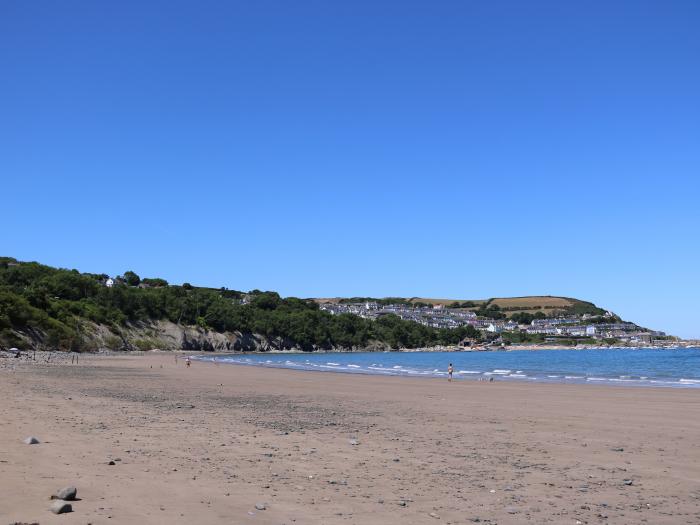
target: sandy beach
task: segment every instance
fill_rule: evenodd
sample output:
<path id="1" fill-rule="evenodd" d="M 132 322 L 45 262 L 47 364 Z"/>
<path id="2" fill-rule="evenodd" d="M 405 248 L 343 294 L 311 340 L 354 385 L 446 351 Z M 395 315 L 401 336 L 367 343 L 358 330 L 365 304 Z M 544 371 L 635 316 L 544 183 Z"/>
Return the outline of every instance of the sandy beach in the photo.
<path id="1" fill-rule="evenodd" d="M 700 524 L 700 394 L 699 390 L 436 380 L 304 372 L 195 362 L 189 369 L 170 352 L 145 355 L 82 356 L 79 364 L 32 362 L 4 359 L 0 366 L 0 523 L 76 524 L 131 523 L 387 524 L 425 523 Z M 51 515 L 49 495 L 68 484 L 79 489 L 71 514 Z M 24 445 L 26 436 L 37 436 L 40 444 Z"/>

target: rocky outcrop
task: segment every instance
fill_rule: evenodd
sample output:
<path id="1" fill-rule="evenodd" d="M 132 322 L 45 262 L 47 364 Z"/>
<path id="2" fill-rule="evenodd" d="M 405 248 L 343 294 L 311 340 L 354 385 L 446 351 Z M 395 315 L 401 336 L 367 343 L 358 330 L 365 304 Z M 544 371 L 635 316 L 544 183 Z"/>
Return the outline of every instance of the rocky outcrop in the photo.
<path id="1" fill-rule="evenodd" d="M 166 321 L 131 324 L 115 329 L 102 325 L 93 324 L 86 326 L 83 333 L 84 349 L 91 351 L 109 350 L 116 351 L 130 351 L 158 349 L 163 350 L 184 350 L 214 352 L 231 352 L 238 351 L 261 352 L 275 350 L 301 350 L 291 341 L 278 338 L 271 339 L 258 334 L 235 332 L 217 332 L 197 326 L 185 326 Z M 22 341 L 21 349 L 52 350 L 51 346 L 46 341 L 46 336 L 39 331 L 16 333 Z"/>
<path id="2" fill-rule="evenodd" d="M 259 334 L 236 332 L 218 332 L 198 326 L 186 326 L 167 321 L 129 324 L 117 329 L 103 325 L 87 324 L 83 327 L 84 348 L 91 351 L 110 350 L 114 351 L 159 350 L 185 350 L 211 352 L 259 352 L 293 350 L 302 350 L 290 340 L 278 337 L 270 338 Z M 21 334 L 25 349 L 50 350 L 42 334 L 38 332 Z M 373 343 L 364 348 L 313 348 L 305 350 L 385 351 L 390 349 L 385 343 Z"/>

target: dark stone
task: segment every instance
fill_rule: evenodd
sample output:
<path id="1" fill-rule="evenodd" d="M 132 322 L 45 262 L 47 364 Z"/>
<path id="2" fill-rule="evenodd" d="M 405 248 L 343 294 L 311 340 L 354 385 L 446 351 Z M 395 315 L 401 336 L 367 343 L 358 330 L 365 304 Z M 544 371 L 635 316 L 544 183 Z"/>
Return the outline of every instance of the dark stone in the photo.
<path id="1" fill-rule="evenodd" d="M 77 494 L 77 488 L 72 486 L 61 488 L 54 496 L 55 499 L 69 501 L 75 501 Z"/>

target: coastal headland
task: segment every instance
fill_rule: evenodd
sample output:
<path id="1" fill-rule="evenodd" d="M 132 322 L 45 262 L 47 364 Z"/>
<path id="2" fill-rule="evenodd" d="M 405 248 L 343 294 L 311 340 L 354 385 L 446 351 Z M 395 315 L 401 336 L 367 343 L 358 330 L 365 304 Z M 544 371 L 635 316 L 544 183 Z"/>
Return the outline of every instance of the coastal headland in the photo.
<path id="1" fill-rule="evenodd" d="M 222 351 L 378 351 L 416 349 L 499 349 L 509 347 L 665 347 L 689 344 L 663 332 L 642 327 L 590 302 L 564 297 L 538 296 L 465 300 L 390 297 L 384 298 L 359 297 L 324 299 L 282 297 L 276 292 L 253 290 L 245 292 L 221 288 L 196 287 L 188 283 L 174 285 L 161 278 L 142 278 L 132 271 L 114 277 L 46 266 L 35 262 L 22 262 L 10 257 L 0 257 L 0 349 L 41 350 L 66 350 L 75 352 L 153 350 Z"/>
<path id="2" fill-rule="evenodd" d="M 696 524 L 700 522 L 700 458 L 696 452 L 700 429 L 700 391 L 692 390 L 605 387 L 558 384 L 494 383 L 317 373 L 194 362 L 186 368 L 182 354 L 151 352 L 141 355 L 81 355 L 77 365 L 68 353 L 48 361 L 43 353 L 34 361 L 0 358 L 0 522 L 5 523 L 259 523 L 263 524 L 322 523 L 411 523 Z M 79 489 L 72 513 L 55 516 L 48 511 L 50 494 L 69 484 Z M 40 444 L 23 444 L 27 436 L 36 436 Z"/>

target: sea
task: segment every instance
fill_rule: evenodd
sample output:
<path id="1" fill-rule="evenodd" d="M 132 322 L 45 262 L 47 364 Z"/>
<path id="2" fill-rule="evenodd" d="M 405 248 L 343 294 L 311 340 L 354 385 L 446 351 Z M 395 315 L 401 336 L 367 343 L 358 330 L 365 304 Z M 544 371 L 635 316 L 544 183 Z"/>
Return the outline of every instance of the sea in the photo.
<path id="1" fill-rule="evenodd" d="M 556 349 L 454 352 L 417 351 L 405 352 L 292 353 L 224 354 L 191 356 L 196 360 L 211 361 L 225 364 L 337 373 L 437 378 L 446 378 L 448 364 L 453 364 L 455 380 L 486 380 L 530 382 L 596 384 L 688 388 L 700 388 L 700 348 L 611 348 L 607 349 L 564 350 Z"/>

